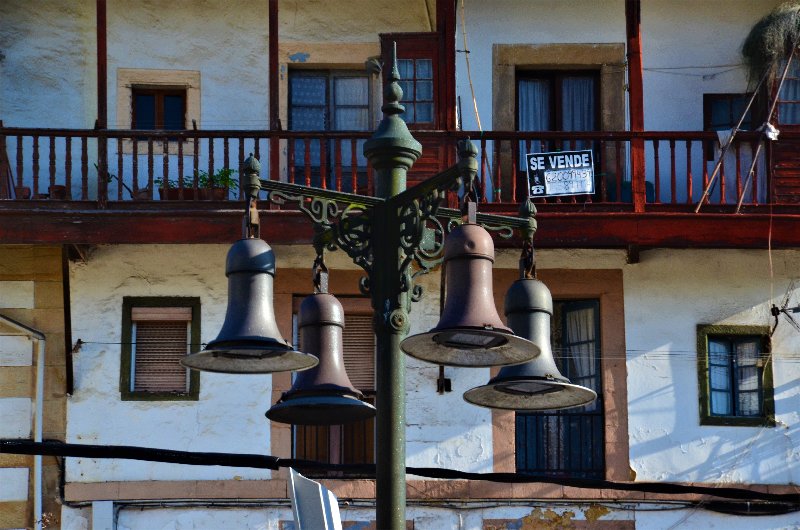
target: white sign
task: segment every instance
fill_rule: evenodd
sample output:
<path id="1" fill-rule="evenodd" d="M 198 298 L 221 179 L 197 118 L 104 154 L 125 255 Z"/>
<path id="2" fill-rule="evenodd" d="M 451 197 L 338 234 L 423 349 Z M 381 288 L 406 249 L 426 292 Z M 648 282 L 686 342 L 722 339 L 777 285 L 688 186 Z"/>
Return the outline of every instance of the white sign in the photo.
<path id="1" fill-rule="evenodd" d="M 530 198 L 571 195 L 588 194 L 594 194 L 594 174 L 592 150 L 582 150 L 580 151 L 566 151 L 547 153 L 534 153 L 526 155 L 526 163 L 528 179 L 528 194 Z"/>

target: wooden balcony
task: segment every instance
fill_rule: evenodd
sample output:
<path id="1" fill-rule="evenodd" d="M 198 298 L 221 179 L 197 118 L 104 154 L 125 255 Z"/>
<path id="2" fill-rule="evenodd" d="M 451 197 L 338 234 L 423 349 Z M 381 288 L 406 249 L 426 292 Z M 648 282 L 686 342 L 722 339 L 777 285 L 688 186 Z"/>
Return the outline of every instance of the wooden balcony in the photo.
<path id="1" fill-rule="evenodd" d="M 374 193 L 374 173 L 360 151 L 370 133 L 331 133 L 248 130 L 155 132 L 151 131 L 0 128 L 0 202 L 0 243 L 227 243 L 238 238 L 243 207 L 241 189 L 229 189 L 216 199 L 204 185 L 205 177 L 226 168 L 237 170 L 250 152 L 261 160 L 263 177 L 366 195 Z M 523 159 L 525 152 L 593 149 L 596 179 L 595 194 L 537 201 L 539 227 L 536 242 L 539 247 L 619 248 L 650 247 L 766 248 L 770 236 L 772 247 L 800 247 L 800 203 L 772 201 L 773 177 L 769 148 L 748 180 L 747 174 L 760 137 L 754 133 L 740 133 L 724 158 L 715 185 L 698 213 L 693 213 L 721 153 L 715 132 L 590 132 L 584 133 L 462 132 L 420 131 L 413 134 L 426 145 L 438 145 L 445 155 L 419 165 L 409 173 L 409 183 L 427 178 L 453 161 L 456 140 L 470 136 L 478 149 L 482 211 L 514 215 L 527 190 Z M 273 244 L 310 242 L 311 228 L 296 210 L 275 208 L 264 201 L 262 219 L 264 237 Z M 644 153 L 644 168 L 631 163 L 631 151 Z M 781 135 L 781 142 L 800 142 L 800 133 Z"/>

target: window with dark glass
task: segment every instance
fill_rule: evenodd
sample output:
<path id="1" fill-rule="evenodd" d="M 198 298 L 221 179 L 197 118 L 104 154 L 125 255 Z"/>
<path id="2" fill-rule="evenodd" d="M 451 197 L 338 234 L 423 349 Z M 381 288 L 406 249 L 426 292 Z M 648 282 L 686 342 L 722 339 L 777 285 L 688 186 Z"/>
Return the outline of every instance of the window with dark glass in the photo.
<path id="1" fill-rule="evenodd" d="M 778 96 L 777 122 L 782 125 L 800 125 L 800 61 L 794 60 L 790 66 Z M 785 67 L 785 61 L 777 71 L 782 72 Z M 774 82 L 779 83 L 779 78 Z"/>
<path id="2" fill-rule="evenodd" d="M 595 131 L 599 122 L 599 107 L 598 103 L 599 77 L 596 72 L 586 71 L 519 71 L 517 75 L 517 131 Z M 586 149 L 591 147 L 591 143 L 584 140 L 564 143 L 537 142 L 522 147 L 522 152 L 542 152 L 556 149 L 565 150 Z"/>
<path id="3" fill-rule="evenodd" d="M 373 418 L 341 425 L 323 426 L 296 425 L 293 430 L 293 445 L 295 458 L 340 464 L 371 464 L 375 462 L 375 423 Z M 375 339 L 372 324 L 372 314 L 368 300 L 363 298 L 338 297 L 345 310 L 345 325 L 343 336 L 344 365 L 352 385 L 363 393 L 365 401 L 374 404 L 375 394 Z M 293 332 L 295 347 L 299 347 L 297 329 Z M 299 307 L 300 299 L 296 299 L 294 303 L 295 314 Z"/>
<path id="4" fill-rule="evenodd" d="M 150 88 L 132 87 L 132 128 L 143 130 L 183 130 L 187 127 L 185 123 L 186 109 L 186 89 Z"/>
<path id="5" fill-rule="evenodd" d="M 605 427 L 601 378 L 599 318 L 599 300 L 554 301 L 554 312 L 551 324 L 551 339 L 554 357 L 559 370 L 573 383 L 594 389 L 598 396 L 595 402 L 585 406 L 566 410 L 516 414 L 516 468 L 519 473 L 578 478 L 605 478 L 605 452 L 604 433 Z"/>
<path id="6" fill-rule="evenodd" d="M 752 130 L 752 111 L 744 112 L 751 96 L 750 94 L 703 94 L 704 122 L 704 131 L 721 131 L 733 129 L 737 125 L 744 114 L 744 118 L 740 127 L 741 130 Z M 707 150 L 707 160 L 714 160 L 715 156 L 714 144 L 712 143 Z"/>
<path id="7" fill-rule="evenodd" d="M 403 119 L 410 125 L 434 124 L 434 95 L 433 72 L 433 60 L 426 58 L 417 58 L 415 59 L 398 59 L 398 70 L 401 79 L 399 83 L 403 92 L 402 103 L 405 108 Z"/>
<path id="8" fill-rule="evenodd" d="M 342 71 L 309 71 L 293 70 L 289 76 L 289 129 L 293 131 L 307 131 L 321 133 L 331 131 L 370 131 L 370 87 L 369 78 L 365 73 Z M 342 169 L 342 191 L 353 192 L 352 171 L 355 167 L 357 174 L 357 189 L 366 185 L 366 159 L 362 153 L 364 140 L 353 141 L 349 139 L 322 141 L 319 137 L 295 140 L 292 154 L 296 181 L 302 183 L 305 176 L 305 168 L 309 167 L 312 186 L 321 187 L 324 173 L 327 188 L 334 188 L 338 164 Z"/>
<path id="9" fill-rule="evenodd" d="M 122 398 L 128 400 L 197 399 L 199 395 L 199 373 L 190 371 L 179 363 L 189 353 L 198 351 L 200 339 L 200 298 L 180 297 L 123 297 L 122 352 L 120 387 Z"/>
<path id="10" fill-rule="evenodd" d="M 765 425 L 774 421 L 771 373 L 769 358 L 768 328 L 743 326 L 698 326 L 698 344 L 701 411 L 701 425 Z"/>

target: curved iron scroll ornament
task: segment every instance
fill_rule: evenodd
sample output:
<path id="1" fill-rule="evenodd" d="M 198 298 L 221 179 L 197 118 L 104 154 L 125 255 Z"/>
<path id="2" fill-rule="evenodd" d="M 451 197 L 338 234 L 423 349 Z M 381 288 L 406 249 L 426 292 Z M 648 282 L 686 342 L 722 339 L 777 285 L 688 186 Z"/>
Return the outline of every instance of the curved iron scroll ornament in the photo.
<path id="1" fill-rule="evenodd" d="M 269 194 L 269 201 L 280 206 L 289 203 L 296 204 L 299 210 L 309 217 L 315 227 L 316 233 L 315 240 L 329 250 L 342 249 L 354 262 L 366 272 L 367 276 L 360 279 L 359 287 L 363 295 L 369 295 L 369 278 L 372 268 L 371 224 L 372 210 L 364 203 L 347 203 L 334 198 L 319 197 L 311 194 L 314 190 L 310 190 L 308 194 L 296 194 L 281 190 L 272 190 Z"/>

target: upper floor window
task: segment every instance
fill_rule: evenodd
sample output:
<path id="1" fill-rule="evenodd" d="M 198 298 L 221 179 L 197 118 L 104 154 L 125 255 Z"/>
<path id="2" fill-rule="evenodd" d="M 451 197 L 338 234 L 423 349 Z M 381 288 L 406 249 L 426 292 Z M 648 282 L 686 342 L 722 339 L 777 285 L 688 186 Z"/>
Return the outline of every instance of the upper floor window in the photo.
<path id="1" fill-rule="evenodd" d="M 782 125 L 800 125 L 800 61 L 795 59 L 790 66 L 789 70 L 780 91 L 778 97 L 779 101 L 778 105 L 777 114 L 778 123 Z M 785 61 L 777 71 L 782 72 L 785 65 Z M 779 78 L 776 81 L 776 89 Z"/>
<path id="2" fill-rule="evenodd" d="M 326 426 L 296 425 L 293 430 L 294 440 L 294 458 L 339 464 L 371 464 L 375 462 L 375 425 L 374 418 L 345 424 Z M 340 297 L 345 313 L 345 325 L 343 336 L 344 365 L 353 386 L 363 393 L 366 401 L 374 404 L 375 390 L 375 339 L 372 324 L 372 312 L 368 299 Z M 301 299 L 296 299 L 294 303 L 296 315 Z M 296 328 L 294 336 L 295 347 L 299 346 Z"/>
<path id="3" fill-rule="evenodd" d="M 312 70 L 292 70 L 289 76 L 289 129 L 295 131 L 366 131 L 370 129 L 370 78 L 362 72 Z M 305 168 L 309 166 L 311 186 L 322 187 L 322 175 L 326 178 L 325 185 L 330 188 L 334 187 L 337 167 L 342 169 L 342 191 L 352 192 L 352 171 L 355 167 L 357 175 L 357 188 L 366 185 L 366 160 L 362 153 L 364 140 L 333 140 L 322 142 L 317 138 L 308 140 L 300 139 L 295 140 L 292 154 L 295 170 L 301 172 L 295 177 L 298 182 L 302 182 Z"/>
<path id="4" fill-rule="evenodd" d="M 198 350 L 200 339 L 200 298 L 123 297 L 122 349 L 121 376 L 120 380 L 122 400 L 172 399 L 199 399 L 199 373 L 187 369 L 180 364 L 180 360 L 186 355 Z"/>
<path id="5" fill-rule="evenodd" d="M 402 103 L 406 109 L 403 118 L 407 123 L 418 125 L 434 123 L 434 95 L 433 72 L 433 60 L 429 58 L 417 58 L 413 59 L 398 59 L 398 70 L 401 79 L 399 83 L 403 92 Z"/>
<path id="6" fill-rule="evenodd" d="M 751 326 L 720 326 L 700 325 L 698 330 L 699 379 L 700 391 L 700 422 L 704 425 L 765 425 L 774 423 L 774 413 L 771 369 L 769 359 L 769 327 Z"/>
<path id="7" fill-rule="evenodd" d="M 156 88 L 134 87 L 131 89 L 132 105 L 132 128 L 144 130 L 182 130 L 186 128 L 186 88 L 168 88 L 162 87 Z"/>
<path id="8" fill-rule="evenodd" d="M 589 71 L 519 71 L 517 77 L 517 131 L 592 131 L 597 130 L 599 111 L 598 105 L 599 77 L 596 73 Z M 575 142 L 575 145 L 548 146 L 532 145 L 529 152 L 537 152 L 555 149 L 583 149 L 589 146 L 589 142 Z"/>
<path id="9" fill-rule="evenodd" d="M 744 115 L 740 129 L 745 130 L 752 130 L 753 126 L 752 117 L 752 108 L 745 113 L 751 94 L 727 94 L 703 94 L 704 131 L 723 131 L 733 129 Z M 716 155 L 716 143 L 710 143 L 706 151 L 706 160 L 714 160 Z"/>
<path id="10" fill-rule="evenodd" d="M 516 414 L 516 470 L 521 473 L 580 478 L 605 478 L 605 425 L 601 379 L 599 319 L 599 302 L 595 300 L 554 301 L 554 313 L 551 324 L 551 334 L 554 357 L 560 371 L 574 383 L 591 388 L 597 392 L 598 398 L 593 404 L 566 410 Z"/>

